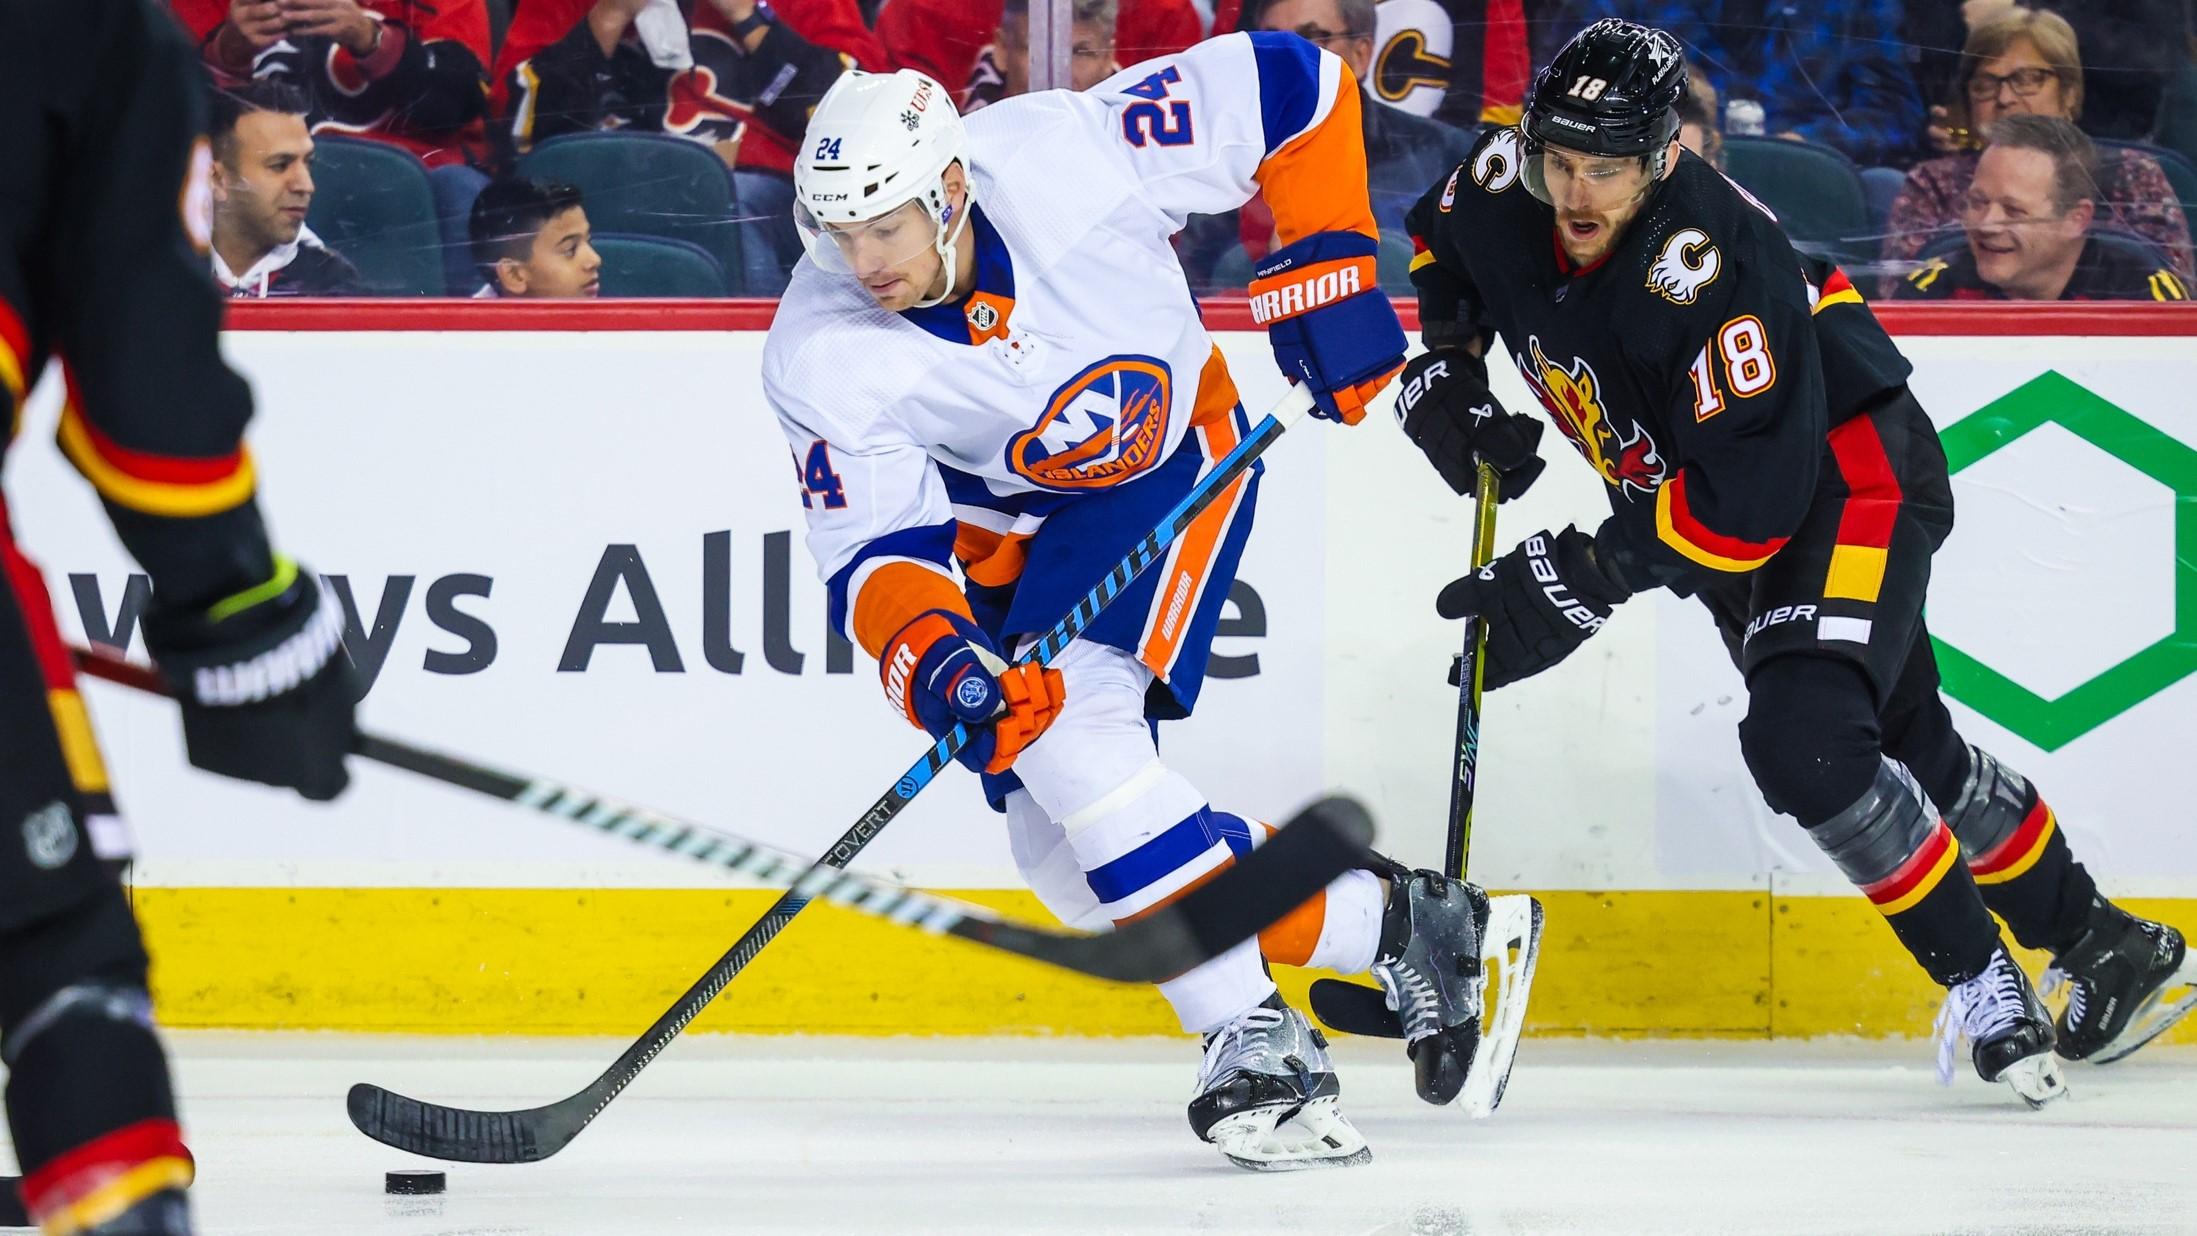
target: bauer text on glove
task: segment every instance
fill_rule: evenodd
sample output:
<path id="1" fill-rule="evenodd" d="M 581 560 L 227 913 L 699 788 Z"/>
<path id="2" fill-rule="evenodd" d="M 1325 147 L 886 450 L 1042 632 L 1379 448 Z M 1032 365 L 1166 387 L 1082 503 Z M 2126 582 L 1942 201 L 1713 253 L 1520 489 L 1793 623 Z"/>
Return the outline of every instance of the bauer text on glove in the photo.
<path id="1" fill-rule="evenodd" d="M 1536 450 L 1544 427 L 1539 419 L 1507 411 L 1489 390 L 1485 361 L 1462 348 L 1444 346 L 1413 358 L 1402 371 L 1395 409 L 1400 425 L 1452 489 L 1460 495 L 1477 496 L 1477 460 L 1486 459 L 1500 474 L 1499 498 L 1505 502 L 1524 493 L 1546 466 Z"/>
<path id="2" fill-rule="evenodd" d="M 1438 614 L 1452 620 L 1476 615 L 1485 620 L 1487 632 L 1483 688 L 1493 690 L 1538 673 L 1560 662 L 1603 626 L 1611 611 L 1631 593 L 1595 563 L 1592 537 L 1572 526 L 1559 533 L 1537 532 L 1477 572 L 1450 583 L 1437 597 Z"/>

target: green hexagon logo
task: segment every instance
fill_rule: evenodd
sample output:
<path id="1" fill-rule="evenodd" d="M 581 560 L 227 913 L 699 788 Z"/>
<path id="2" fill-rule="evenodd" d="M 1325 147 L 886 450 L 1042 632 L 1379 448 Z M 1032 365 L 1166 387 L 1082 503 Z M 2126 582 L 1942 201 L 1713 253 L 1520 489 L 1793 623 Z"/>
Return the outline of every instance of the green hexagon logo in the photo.
<path id="1" fill-rule="evenodd" d="M 2197 451 L 2056 371 L 2047 371 L 1940 432 L 1951 470 L 1957 473 L 2051 422 L 2173 492 L 2173 631 L 2054 698 L 2045 698 L 1943 640 L 1933 636 L 1945 692 L 2043 750 L 2054 751 L 2139 704 L 2197 670 Z"/>

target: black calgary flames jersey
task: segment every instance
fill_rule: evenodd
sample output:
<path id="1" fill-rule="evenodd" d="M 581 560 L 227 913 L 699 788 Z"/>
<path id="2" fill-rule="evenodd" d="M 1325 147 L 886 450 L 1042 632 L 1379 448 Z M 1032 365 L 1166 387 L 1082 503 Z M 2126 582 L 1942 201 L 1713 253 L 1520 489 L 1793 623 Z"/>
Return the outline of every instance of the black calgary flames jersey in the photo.
<path id="1" fill-rule="evenodd" d="M 1511 357 L 1554 424 L 1607 483 L 1613 515 L 1597 535 L 1599 549 L 1636 588 L 1662 584 L 1690 593 L 1710 579 L 1753 570 L 1775 553 L 1813 501 L 1831 427 L 1872 408 L 1904 384 L 1911 370 L 1848 279 L 1832 265 L 1797 254 L 1768 211 L 1707 164 L 1685 152 L 1604 259 L 1575 269 L 1557 244 L 1554 211 L 1523 184 L 1519 132 L 1507 127 L 1487 133 L 1447 182 L 1431 189 L 1407 217 L 1417 252 L 1411 269 L 1424 324 L 1457 323 Z"/>
<path id="2" fill-rule="evenodd" d="M 163 7 L 146 0 L 8 0 L 0 10 L 0 207 L 0 453 L 20 430 L 22 404 L 51 358 L 60 357 L 67 389 L 58 435 L 61 449 L 98 491 L 122 541 L 148 572 L 162 601 L 183 607 L 207 603 L 271 577 L 274 563 L 255 500 L 254 467 L 240 439 L 252 410 L 248 387 L 222 360 L 216 345 L 222 307 L 203 254 L 211 207 L 201 71 L 195 52 Z M 0 550 L 7 549 L 5 510 L 0 506 Z"/>

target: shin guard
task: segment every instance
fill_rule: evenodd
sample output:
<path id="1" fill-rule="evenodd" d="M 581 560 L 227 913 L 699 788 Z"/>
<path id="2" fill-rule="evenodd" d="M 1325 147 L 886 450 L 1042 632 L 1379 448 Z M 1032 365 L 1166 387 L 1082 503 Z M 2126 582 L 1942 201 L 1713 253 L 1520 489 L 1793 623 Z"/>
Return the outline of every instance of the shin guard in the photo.
<path id="1" fill-rule="evenodd" d="M 1998 943 L 1998 931 L 1962 862 L 1958 845 L 1903 766 L 1885 759 L 1869 789 L 1841 813 L 1809 829 L 1811 837 L 1881 912 L 1903 945 L 1937 982 L 1948 987 L 1982 972 Z"/>

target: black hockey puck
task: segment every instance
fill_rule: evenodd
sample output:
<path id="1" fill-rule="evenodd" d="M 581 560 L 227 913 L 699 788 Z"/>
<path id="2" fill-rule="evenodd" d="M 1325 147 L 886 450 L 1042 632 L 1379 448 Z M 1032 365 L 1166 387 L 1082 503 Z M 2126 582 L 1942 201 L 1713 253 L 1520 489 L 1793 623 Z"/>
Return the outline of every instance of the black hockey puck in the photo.
<path id="1" fill-rule="evenodd" d="M 446 1186 L 446 1177 L 444 1171 L 429 1169 L 388 1170 L 385 1174 L 385 1193 L 399 1195 L 427 1195 L 444 1193 Z"/>

